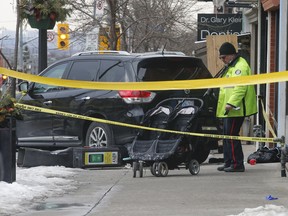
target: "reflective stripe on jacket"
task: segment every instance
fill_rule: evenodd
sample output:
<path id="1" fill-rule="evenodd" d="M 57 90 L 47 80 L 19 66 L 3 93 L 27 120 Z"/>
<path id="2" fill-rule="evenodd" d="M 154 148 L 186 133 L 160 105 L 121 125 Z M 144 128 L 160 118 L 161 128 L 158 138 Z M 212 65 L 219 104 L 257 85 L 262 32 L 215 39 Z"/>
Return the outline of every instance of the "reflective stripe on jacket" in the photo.
<path id="1" fill-rule="evenodd" d="M 257 100 L 255 91 L 255 87 L 253 85 L 245 86 L 233 86 L 228 87 L 221 87 L 219 93 L 218 103 L 217 107 L 216 116 L 221 118 L 230 117 L 234 117 L 249 116 L 257 113 Z M 223 73 L 222 77 L 239 77 L 244 76 L 251 75 L 251 70 L 248 64 L 244 58 L 238 56 L 233 62 L 229 64 L 227 69 Z M 226 104 L 232 105 L 235 109 L 230 110 L 226 116 L 225 113 L 225 108 Z"/>

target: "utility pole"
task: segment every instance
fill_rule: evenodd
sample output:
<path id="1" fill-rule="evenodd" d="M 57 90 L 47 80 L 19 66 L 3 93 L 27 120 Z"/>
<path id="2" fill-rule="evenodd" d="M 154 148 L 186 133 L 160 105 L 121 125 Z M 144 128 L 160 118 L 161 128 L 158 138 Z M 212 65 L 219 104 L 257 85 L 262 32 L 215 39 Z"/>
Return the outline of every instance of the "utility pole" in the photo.
<path id="1" fill-rule="evenodd" d="M 16 3 L 17 7 L 16 9 L 17 13 L 16 30 L 15 42 L 14 57 L 14 64 L 13 69 L 17 71 L 19 69 L 17 68 L 18 62 L 18 51 L 19 37 L 19 33 L 20 25 L 22 21 L 20 18 L 20 11 L 19 4 L 20 6 L 19 0 L 17 0 Z M 16 89 L 16 78 L 11 78 L 10 81 L 10 90 L 9 92 L 12 97 L 15 97 Z"/>
<path id="2" fill-rule="evenodd" d="M 87 33 L 86 37 L 86 41 L 85 50 L 89 51 L 94 50 L 98 50 L 99 36 L 99 26 L 96 19 L 102 16 L 103 16 L 104 10 L 104 5 L 105 1 L 103 0 L 94 0 L 93 7 L 93 22 L 94 28 L 91 32 Z"/>
<path id="3" fill-rule="evenodd" d="M 18 60 L 19 64 L 19 71 L 23 72 L 23 22 L 21 22 L 19 28 L 20 26 L 19 39 L 19 62 Z"/>

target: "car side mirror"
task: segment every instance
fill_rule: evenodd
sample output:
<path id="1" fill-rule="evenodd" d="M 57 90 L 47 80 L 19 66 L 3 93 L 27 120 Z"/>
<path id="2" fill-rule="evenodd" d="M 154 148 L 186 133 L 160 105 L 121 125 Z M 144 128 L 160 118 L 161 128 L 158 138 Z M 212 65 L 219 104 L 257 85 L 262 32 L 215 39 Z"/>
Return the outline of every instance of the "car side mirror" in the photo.
<path id="1" fill-rule="evenodd" d="M 18 90 L 21 92 L 27 92 L 28 91 L 28 87 L 29 85 L 28 81 L 25 81 L 21 82 L 18 86 Z"/>

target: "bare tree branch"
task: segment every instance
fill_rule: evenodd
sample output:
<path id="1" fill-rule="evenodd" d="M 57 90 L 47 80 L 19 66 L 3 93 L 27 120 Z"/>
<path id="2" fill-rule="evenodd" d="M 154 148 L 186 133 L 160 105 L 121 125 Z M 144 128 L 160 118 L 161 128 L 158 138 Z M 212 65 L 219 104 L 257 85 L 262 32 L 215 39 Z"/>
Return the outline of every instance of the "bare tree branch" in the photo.
<path id="1" fill-rule="evenodd" d="M 74 30 L 82 39 L 86 34 L 97 26 L 101 29 L 109 28 L 108 32 L 102 30 L 102 34 L 108 39 L 108 49 L 117 49 L 117 41 L 121 38 L 121 49 L 136 52 L 154 51 L 162 47 L 166 44 L 166 49 L 181 51 L 192 50 L 194 45 L 193 40 L 195 41 L 196 30 L 195 13 L 200 9 L 195 7 L 197 0 L 106 0 L 107 7 L 105 9 L 105 14 L 101 17 L 95 17 L 93 5 L 94 0 L 74 0 L 71 4 L 75 12 L 74 18 L 78 25 Z M 121 30 L 120 33 L 116 31 L 116 26 L 120 26 Z"/>

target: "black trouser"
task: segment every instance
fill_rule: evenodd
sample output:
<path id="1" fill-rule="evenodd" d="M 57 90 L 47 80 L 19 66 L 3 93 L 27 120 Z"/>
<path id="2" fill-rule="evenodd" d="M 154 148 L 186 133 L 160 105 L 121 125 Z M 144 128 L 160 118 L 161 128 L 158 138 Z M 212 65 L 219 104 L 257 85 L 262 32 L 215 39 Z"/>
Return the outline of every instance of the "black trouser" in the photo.
<path id="1" fill-rule="evenodd" d="M 241 142 L 240 140 L 224 139 L 223 142 L 223 146 L 224 160 L 225 166 L 233 166 L 234 168 L 243 166 L 244 158 Z M 243 123 L 244 119 L 244 117 L 230 117 L 228 118 L 224 118 L 223 121 L 223 134 L 226 135 L 235 136 L 239 136 L 240 129 Z"/>

